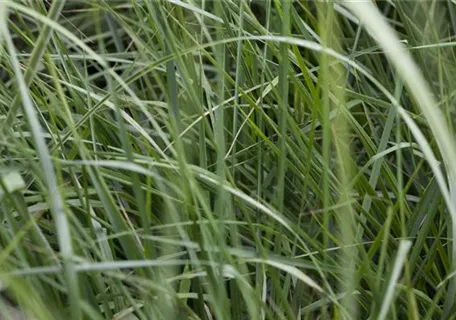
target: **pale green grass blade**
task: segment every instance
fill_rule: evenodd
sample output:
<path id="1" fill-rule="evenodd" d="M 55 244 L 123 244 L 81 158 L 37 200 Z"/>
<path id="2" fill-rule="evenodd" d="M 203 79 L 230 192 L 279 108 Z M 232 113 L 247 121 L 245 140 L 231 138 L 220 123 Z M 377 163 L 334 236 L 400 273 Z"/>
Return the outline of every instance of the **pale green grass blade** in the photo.
<path id="1" fill-rule="evenodd" d="M 412 244 L 410 241 L 404 241 L 399 242 L 399 247 L 397 251 L 396 259 L 394 263 L 392 271 L 382 301 L 383 301 L 378 315 L 376 318 L 382 320 L 387 318 L 390 308 L 391 304 L 393 301 L 395 293 L 395 287 L 398 280 L 400 276 L 403 266 L 404 262 Z"/>
<path id="2" fill-rule="evenodd" d="M 73 250 L 69 223 L 66 216 L 65 207 L 58 187 L 53 164 L 49 152 L 48 148 L 42 135 L 42 130 L 31 99 L 18 61 L 16 57 L 16 51 L 6 24 L 8 15 L 8 10 L 3 2 L 0 6 L 0 10 L 3 14 L 2 18 L 3 22 L 0 26 L 0 30 L 3 38 L 7 45 L 11 60 L 17 80 L 23 106 L 29 124 L 33 133 L 35 143 L 44 174 L 45 183 L 48 189 L 48 196 L 52 204 L 51 209 L 54 215 L 58 236 L 60 252 L 63 260 L 66 283 L 68 287 L 71 302 L 73 306 L 72 313 L 74 319 L 81 319 L 81 312 L 79 302 L 79 292 L 78 281 L 72 261 L 73 257 Z"/>

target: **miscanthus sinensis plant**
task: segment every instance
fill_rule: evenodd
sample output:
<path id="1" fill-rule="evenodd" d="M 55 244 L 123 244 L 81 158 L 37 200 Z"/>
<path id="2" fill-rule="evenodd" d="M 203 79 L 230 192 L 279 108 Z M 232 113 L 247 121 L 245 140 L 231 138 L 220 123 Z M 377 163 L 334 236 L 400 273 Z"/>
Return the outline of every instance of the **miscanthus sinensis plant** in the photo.
<path id="1" fill-rule="evenodd" d="M 178 0 L 73 1 L 4 0 L 0 4 L 0 240 L 1 319 L 338 319 L 452 319 L 456 314 L 456 245 L 456 147 L 454 129 L 456 90 L 456 4 L 449 0 L 405 1 Z"/>

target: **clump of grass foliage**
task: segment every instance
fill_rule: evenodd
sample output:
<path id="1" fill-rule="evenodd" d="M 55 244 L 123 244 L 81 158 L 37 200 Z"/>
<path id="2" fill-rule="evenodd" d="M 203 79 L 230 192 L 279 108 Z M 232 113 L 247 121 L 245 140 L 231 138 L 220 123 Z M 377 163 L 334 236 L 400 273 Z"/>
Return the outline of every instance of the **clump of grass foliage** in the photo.
<path id="1" fill-rule="evenodd" d="M 456 5 L 451 1 L 369 1 L 187 0 L 65 1 L 5 0 L 0 2 L 0 278 L 3 290 L 0 306 L 1 319 L 14 319 L 13 308 L 36 319 L 450 319 L 455 317 L 456 217 L 456 151 L 454 133 L 456 90 Z"/>

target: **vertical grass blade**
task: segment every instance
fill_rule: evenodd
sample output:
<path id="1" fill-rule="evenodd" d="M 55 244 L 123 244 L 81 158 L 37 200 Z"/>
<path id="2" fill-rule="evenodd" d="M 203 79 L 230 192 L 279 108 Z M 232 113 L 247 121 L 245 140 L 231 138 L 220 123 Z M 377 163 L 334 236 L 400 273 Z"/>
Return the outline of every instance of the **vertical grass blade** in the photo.
<path id="1" fill-rule="evenodd" d="M 68 289 L 68 293 L 72 308 L 72 317 L 75 319 L 81 319 L 81 313 L 79 297 L 79 289 L 77 275 L 73 263 L 73 252 L 70 226 L 65 212 L 65 208 L 57 182 L 54 166 L 47 146 L 43 134 L 42 129 L 40 124 L 31 98 L 17 57 L 17 53 L 15 48 L 7 25 L 8 17 L 8 9 L 3 1 L 0 5 L 1 20 L 0 25 L 0 32 L 7 46 L 10 60 L 14 70 L 24 111 L 32 133 L 38 156 L 42 169 L 48 196 L 50 200 L 51 208 L 55 221 L 60 252 L 63 261 L 66 284 Z"/>

